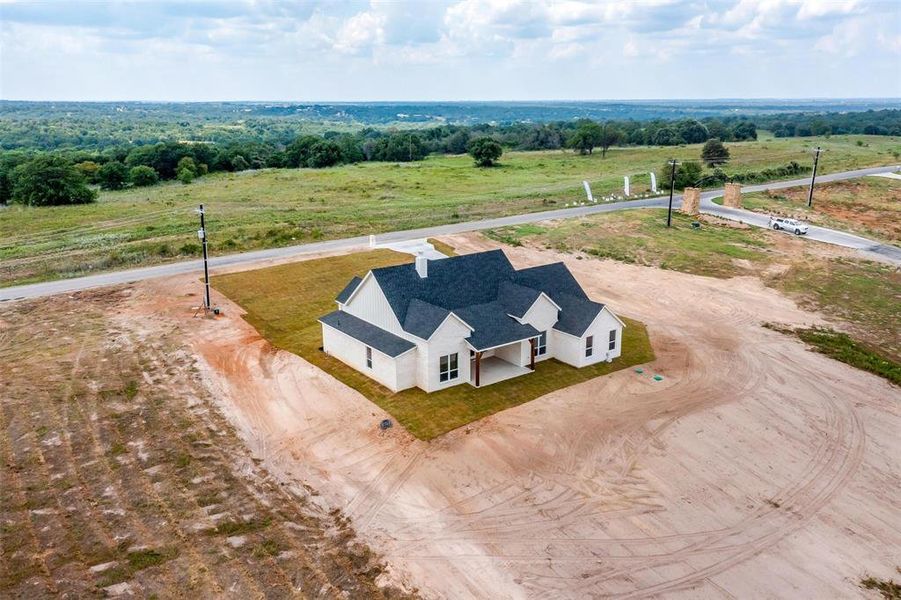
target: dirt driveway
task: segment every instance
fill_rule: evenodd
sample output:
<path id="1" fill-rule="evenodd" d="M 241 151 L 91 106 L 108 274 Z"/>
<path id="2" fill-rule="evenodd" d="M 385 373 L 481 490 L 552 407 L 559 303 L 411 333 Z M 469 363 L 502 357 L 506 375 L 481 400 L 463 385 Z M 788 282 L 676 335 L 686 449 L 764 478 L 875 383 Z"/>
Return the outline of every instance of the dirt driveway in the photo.
<path id="1" fill-rule="evenodd" d="M 641 375 L 630 370 L 562 390 L 423 444 L 396 428 L 383 435 L 375 426 L 386 414 L 353 391 L 297 357 L 274 350 L 240 319 L 238 307 L 219 297 L 226 314 L 217 321 L 193 320 L 194 346 L 205 364 L 205 377 L 221 407 L 268 469 L 282 478 L 304 480 L 348 514 L 357 528 L 402 576 L 428 595 L 458 598 L 589 597 L 854 597 L 868 595 L 857 584 L 865 574 L 897 579 L 896 566 L 901 564 L 901 517 L 898 510 L 901 485 L 901 393 L 876 377 L 805 350 L 798 341 L 759 326 L 764 321 L 811 325 L 819 320 L 752 278 L 720 280 L 523 249 L 507 249 L 517 267 L 564 259 L 590 294 L 609 303 L 615 311 L 648 323 L 658 360 Z M 197 284 L 183 278 L 139 284 L 135 300 L 156 302 L 160 317 L 186 323 L 184 291 Z M 492 246 L 475 234 L 448 238 L 462 253 Z"/>

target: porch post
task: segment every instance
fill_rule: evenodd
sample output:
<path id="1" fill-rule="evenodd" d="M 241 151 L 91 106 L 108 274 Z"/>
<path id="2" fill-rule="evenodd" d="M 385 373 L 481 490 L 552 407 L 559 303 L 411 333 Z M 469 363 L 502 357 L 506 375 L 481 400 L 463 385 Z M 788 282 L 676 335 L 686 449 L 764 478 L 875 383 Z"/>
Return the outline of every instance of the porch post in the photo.
<path id="1" fill-rule="evenodd" d="M 478 388 L 480 384 L 480 365 L 482 352 L 478 351 L 475 354 L 475 384 Z"/>
<path id="2" fill-rule="evenodd" d="M 536 346 L 536 342 L 535 338 L 530 338 L 530 369 L 534 371 L 535 369 Z"/>

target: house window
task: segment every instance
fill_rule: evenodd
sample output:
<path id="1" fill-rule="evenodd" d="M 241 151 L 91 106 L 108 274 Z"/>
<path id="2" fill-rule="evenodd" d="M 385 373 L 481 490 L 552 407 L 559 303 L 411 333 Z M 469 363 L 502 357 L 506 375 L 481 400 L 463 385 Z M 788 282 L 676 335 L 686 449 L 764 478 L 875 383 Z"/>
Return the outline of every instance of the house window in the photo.
<path id="1" fill-rule="evenodd" d="M 535 340 L 536 356 L 541 356 L 547 354 L 547 332 L 542 332 Z"/>
<path id="2" fill-rule="evenodd" d="M 439 382 L 445 382 L 453 380 L 457 378 L 459 374 L 458 367 L 458 353 L 452 354 L 440 357 L 440 361 Z"/>
<path id="3" fill-rule="evenodd" d="M 586 338 L 585 355 L 587 357 L 591 357 L 593 354 L 593 336 L 589 336 Z"/>
<path id="4" fill-rule="evenodd" d="M 367 368 L 372 368 L 372 348 L 368 347 L 366 347 L 366 364 Z"/>
<path id="5" fill-rule="evenodd" d="M 608 350 L 614 350 L 616 346 L 616 331 L 612 329 L 609 333 L 609 339 Z"/>

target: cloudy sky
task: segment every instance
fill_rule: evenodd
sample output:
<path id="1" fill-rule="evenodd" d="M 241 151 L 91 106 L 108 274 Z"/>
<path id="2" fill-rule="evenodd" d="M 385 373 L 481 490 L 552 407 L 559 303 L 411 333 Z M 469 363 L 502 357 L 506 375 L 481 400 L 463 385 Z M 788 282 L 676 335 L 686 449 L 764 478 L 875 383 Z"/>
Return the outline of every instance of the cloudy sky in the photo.
<path id="1" fill-rule="evenodd" d="M 167 1 L 0 0 L 0 98 L 46 100 L 281 100 L 311 101 L 410 100 L 520 100 L 557 99 L 901 97 L 901 0 L 868 2 L 851 0 L 721 0 L 581 1 L 459 0 L 381 1 L 251 0 Z"/>

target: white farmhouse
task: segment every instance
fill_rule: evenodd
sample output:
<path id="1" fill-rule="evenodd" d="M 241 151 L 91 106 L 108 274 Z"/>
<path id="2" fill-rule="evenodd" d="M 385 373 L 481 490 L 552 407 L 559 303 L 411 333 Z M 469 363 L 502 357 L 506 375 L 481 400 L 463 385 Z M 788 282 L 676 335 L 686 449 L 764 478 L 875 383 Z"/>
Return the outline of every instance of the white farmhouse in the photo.
<path id="1" fill-rule="evenodd" d="M 430 392 L 465 383 L 478 387 L 533 372 L 536 362 L 553 358 L 578 368 L 621 356 L 623 322 L 603 304 L 590 300 L 563 262 L 516 270 L 502 251 L 497 250 L 436 260 L 417 257 L 415 263 L 375 269 L 361 278 L 355 277 L 337 297 L 338 310 L 322 317 L 323 350 L 396 392 L 415 386 Z"/>

